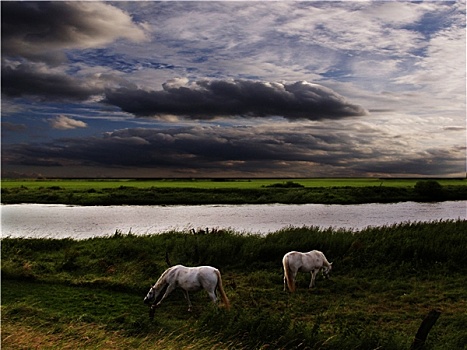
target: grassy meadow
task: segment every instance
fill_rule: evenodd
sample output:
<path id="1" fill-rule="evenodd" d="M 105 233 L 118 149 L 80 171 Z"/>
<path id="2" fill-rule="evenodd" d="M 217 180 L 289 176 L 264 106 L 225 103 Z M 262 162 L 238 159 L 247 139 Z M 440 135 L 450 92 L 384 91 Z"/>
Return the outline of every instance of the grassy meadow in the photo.
<path id="1" fill-rule="evenodd" d="M 467 179 L 441 179 L 435 180 L 403 179 L 351 178 L 319 179 L 177 179 L 142 180 L 132 179 L 99 180 L 95 179 L 55 179 L 20 180 L 4 179 L 1 184 L 2 196 L 2 204 L 33 203 L 81 205 L 146 205 L 259 204 L 279 203 L 290 204 L 318 203 L 329 204 L 354 204 L 378 202 L 382 203 L 406 201 L 467 200 Z M 436 184 L 420 189 L 417 184 Z"/>
<path id="2" fill-rule="evenodd" d="M 2 346 L 6 349 L 328 349 L 409 349 L 419 326 L 426 314 L 434 308 L 442 313 L 429 334 L 425 349 L 440 350 L 465 349 L 467 342 L 467 312 L 465 278 L 467 270 L 467 220 L 456 220 L 426 223 L 409 223 L 377 228 L 368 228 L 358 232 L 310 227 L 288 228 L 263 236 L 232 232 L 202 235 L 173 232 L 157 235 L 138 236 L 117 233 L 108 237 L 83 240 L 61 239 L 16 239 L 5 237 L 1 240 L 2 300 Z M 230 310 L 211 305 L 205 292 L 190 294 L 195 309 L 189 314 L 182 292 L 176 291 L 157 309 L 154 321 L 149 321 L 148 308 L 142 301 L 149 288 L 167 267 L 166 253 L 171 264 L 212 265 L 221 269 L 224 287 L 232 305 Z M 331 280 L 317 279 L 316 289 L 308 290 L 309 274 L 299 273 L 297 293 L 283 292 L 281 257 L 290 250 L 307 251 L 313 249 L 322 250 L 333 264 Z"/>

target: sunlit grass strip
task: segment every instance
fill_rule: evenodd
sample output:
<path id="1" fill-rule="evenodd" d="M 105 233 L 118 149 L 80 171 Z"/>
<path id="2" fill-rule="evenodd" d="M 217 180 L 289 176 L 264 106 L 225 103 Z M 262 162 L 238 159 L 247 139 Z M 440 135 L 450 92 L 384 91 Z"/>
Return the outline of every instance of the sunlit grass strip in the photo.
<path id="1" fill-rule="evenodd" d="M 75 180 L 67 179 L 41 179 L 33 180 L 11 179 L 3 179 L 0 186 L 5 189 L 19 187 L 23 186 L 32 189 L 44 187 L 59 187 L 63 189 L 81 190 L 92 189 L 98 190 L 106 188 L 117 188 L 122 186 L 126 186 L 138 188 L 149 188 L 153 187 L 168 188 L 194 188 L 205 189 L 226 188 L 255 189 L 276 184 L 286 183 L 290 181 L 301 185 L 305 187 L 343 187 L 350 186 L 355 187 L 378 186 L 405 187 L 413 187 L 417 181 L 422 179 L 390 179 L 368 178 L 312 178 L 308 179 L 151 179 L 147 180 L 127 179 L 79 179 Z M 467 179 L 436 179 L 442 185 L 467 185 Z"/>
<path id="2" fill-rule="evenodd" d="M 152 333 L 140 336 L 128 336 L 122 330 L 114 331 L 106 329 L 105 325 L 93 324 L 82 322 L 65 322 L 58 325 L 52 326 L 45 322 L 31 325 L 30 319 L 26 319 L 20 322 L 10 322 L 7 314 L 2 323 L 2 347 L 6 349 L 41 349 L 60 350 L 91 349 L 114 350 L 130 349 L 173 350 L 199 350 L 222 349 L 239 349 L 239 344 L 232 341 L 223 342 L 212 335 L 204 337 L 192 329 L 185 329 L 179 333 L 168 333 L 156 330 Z M 6 309 L 4 314 L 10 313 Z"/>

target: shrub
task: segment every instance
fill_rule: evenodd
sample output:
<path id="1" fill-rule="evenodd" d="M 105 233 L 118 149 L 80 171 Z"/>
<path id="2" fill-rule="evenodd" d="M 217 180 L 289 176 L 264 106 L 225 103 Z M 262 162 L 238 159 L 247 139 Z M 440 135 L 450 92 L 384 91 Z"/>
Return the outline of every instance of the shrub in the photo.
<path id="1" fill-rule="evenodd" d="M 296 183 L 292 181 L 288 181 L 284 183 L 277 183 L 269 185 L 264 186 L 264 187 L 277 188 L 302 188 L 306 186 Z"/>
<path id="2" fill-rule="evenodd" d="M 443 195 L 443 189 L 442 185 L 438 182 L 434 180 L 427 180 L 425 181 L 419 181 L 415 184 L 414 189 L 417 194 L 423 197 L 435 199 L 440 199 Z"/>

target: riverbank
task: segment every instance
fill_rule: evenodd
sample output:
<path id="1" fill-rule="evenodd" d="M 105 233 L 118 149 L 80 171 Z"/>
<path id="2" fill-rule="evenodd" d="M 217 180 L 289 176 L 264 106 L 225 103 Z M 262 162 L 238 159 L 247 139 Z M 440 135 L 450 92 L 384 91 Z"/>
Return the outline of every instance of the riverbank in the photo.
<path id="1" fill-rule="evenodd" d="M 450 201 L 467 199 L 467 185 L 465 180 L 400 180 L 354 179 L 304 180 L 284 181 L 261 179 L 263 180 L 222 181 L 218 180 L 168 181 L 116 181 L 58 180 L 14 181 L 2 181 L 2 194 L 1 199 L 3 204 L 35 203 L 46 204 L 91 205 L 194 205 L 217 204 L 270 204 L 274 203 L 289 204 L 343 204 L 388 203 L 411 201 L 421 202 L 430 201 Z"/>
<path id="2" fill-rule="evenodd" d="M 286 229 L 263 236 L 222 232 L 216 234 L 200 235 L 173 232 L 159 235 L 138 236 L 117 234 L 110 237 L 76 241 L 69 239 L 2 239 L 2 345 L 15 350 L 33 344 L 39 348 L 146 349 L 288 349 L 309 348 L 332 349 L 408 349 L 423 318 L 430 310 L 437 309 L 442 314 L 427 338 L 428 349 L 439 350 L 462 348 L 467 340 L 465 292 L 467 220 L 402 224 L 378 228 L 370 228 L 356 232 L 308 227 Z M 212 265 L 221 269 L 225 289 L 232 305 L 231 311 L 211 307 L 205 293 L 192 294 L 193 312 L 189 314 L 182 293 L 174 292 L 160 307 L 153 322 L 149 321 L 148 310 L 142 300 L 148 289 L 167 266 L 167 257 L 171 264 Z M 334 263 L 331 280 L 318 279 L 316 290 L 308 291 L 309 274 L 299 274 L 297 293 L 291 294 L 283 291 L 281 260 L 284 253 L 291 250 L 320 249 Z"/>

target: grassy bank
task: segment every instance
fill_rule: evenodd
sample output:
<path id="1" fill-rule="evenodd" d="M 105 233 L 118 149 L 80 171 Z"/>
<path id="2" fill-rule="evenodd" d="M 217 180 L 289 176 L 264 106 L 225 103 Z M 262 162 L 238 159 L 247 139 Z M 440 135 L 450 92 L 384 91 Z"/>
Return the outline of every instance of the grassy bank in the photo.
<path id="1" fill-rule="evenodd" d="M 232 232 L 196 236 L 175 232 L 158 235 L 138 236 L 117 234 L 109 237 L 76 241 L 70 240 L 2 238 L 2 346 L 14 349 L 27 348 L 33 344 L 45 349 L 83 348 L 92 349 L 341 349 L 408 349 L 423 318 L 431 309 L 440 310 L 441 316 L 428 336 L 427 349 L 463 349 L 467 341 L 465 326 L 467 319 L 465 276 L 467 269 L 467 235 L 467 220 L 426 223 L 410 223 L 378 228 L 370 228 L 357 232 L 309 227 L 283 229 L 263 237 Z M 147 308 L 142 301 L 149 288 L 166 267 L 166 253 L 172 264 L 199 265 L 207 264 L 217 266 L 223 274 L 224 286 L 232 305 L 231 311 L 210 306 L 206 293 L 192 294 L 194 309 L 190 314 L 181 292 L 174 292 L 157 311 L 154 322 L 150 322 Z M 316 289 L 308 291 L 309 274 L 299 274 L 298 290 L 294 295 L 283 291 L 281 260 L 284 253 L 291 250 L 307 251 L 311 249 L 323 250 L 335 268 L 330 280 L 318 279 Z"/>
<path id="2" fill-rule="evenodd" d="M 273 179 L 235 180 L 216 179 L 194 180 L 28 180 L 2 180 L 2 204 L 33 203 L 83 205 L 158 205 L 241 204 L 266 204 L 273 203 L 296 204 L 312 203 L 335 204 L 384 203 L 406 201 L 422 201 L 467 200 L 467 183 L 465 179 L 420 180 L 412 179 L 402 180 L 372 179 L 294 179 L 293 181 Z M 424 187 L 419 184 L 429 184 Z"/>

